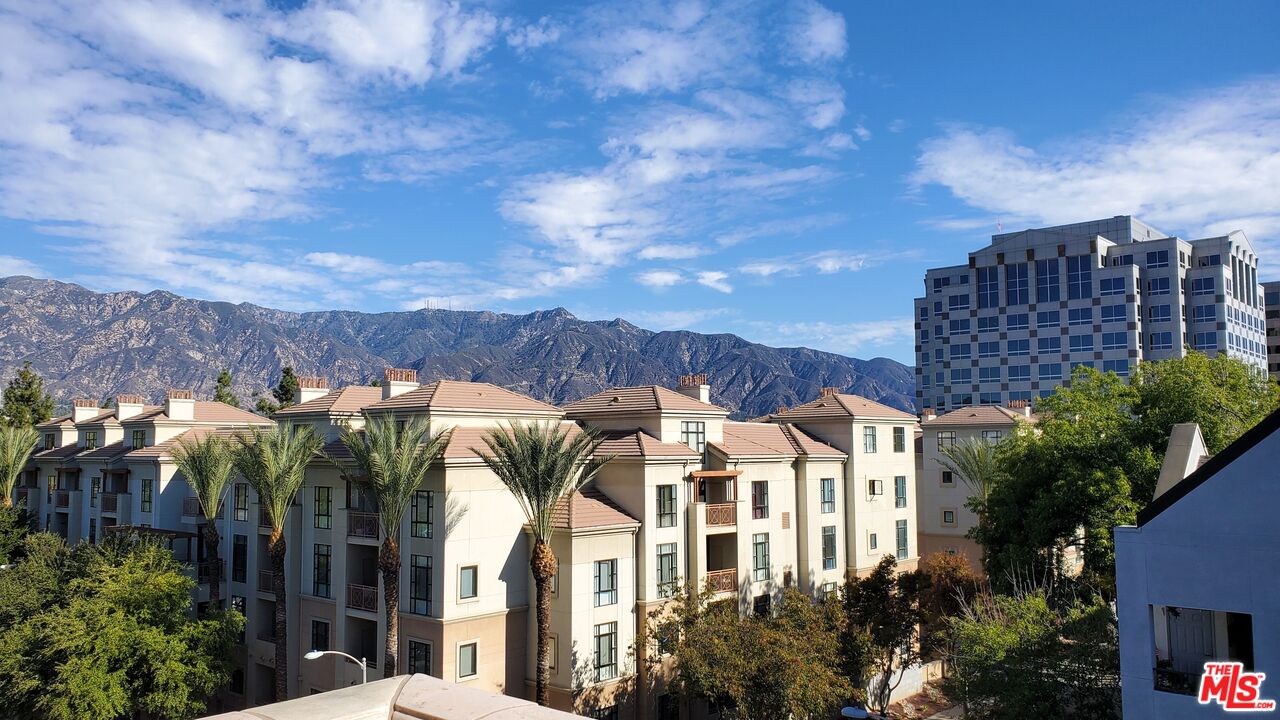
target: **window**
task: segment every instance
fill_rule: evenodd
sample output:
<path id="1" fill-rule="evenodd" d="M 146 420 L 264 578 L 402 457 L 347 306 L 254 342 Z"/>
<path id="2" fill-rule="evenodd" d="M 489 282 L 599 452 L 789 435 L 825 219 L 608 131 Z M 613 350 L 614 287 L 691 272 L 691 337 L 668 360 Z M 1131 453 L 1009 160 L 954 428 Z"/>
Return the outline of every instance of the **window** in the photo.
<path id="1" fill-rule="evenodd" d="M 990 444 L 997 444 L 1003 439 L 1003 432 L 999 430 L 983 430 L 981 433 L 981 440 Z"/>
<path id="2" fill-rule="evenodd" d="M 420 615 L 430 615 L 431 611 L 433 561 L 431 556 L 421 555 L 411 555 L 410 576 L 410 597 L 408 611 Z"/>
<path id="3" fill-rule="evenodd" d="M 1055 336 L 1053 337 L 1044 337 L 1038 338 L 1038 342 L 1037 346 L 1039 354 L 1061 353 L 1061 336 Z"/>
<path id="4" fill-rule="evenodd" d="M 45 450 L 54 449 L 55 438 L 54 434 L 50 433 L 46 433 L 43 437 L 43 447 Z"/>
<path id="5" fill-rule="evenodd" d="M 1203 257 L 1200 258 L 1198 265 L 1201 267 L 1221 265 L 1221 256 L 1216 254 Z"/>
<path id="6" fill-rule="evenodd" d="M 592 710 L 589 715 L 593 720 L 618 720 L 619 715 L 617 704 L 605 707 L 597 708 Z"/>
<path id="7" fill-rule="evenodd" d="M 977 331 L 981 333 L 984 332 L 997 332 L 999 329 L 999 320 L 998 316 L 991 316 L 987 317 L 979 317 L 977 320 Z"/>
<path id="8" fill-rule="evenodd" d="M 433 533 L 434 492 L 418 490 L 414 492 L 411 511 L 411 536 L 421 538 L 431 538 Z"/>
<path id="9" fill-rule="evenodd" d="M 883 483 L 882 479 L 868 478 L 868 495 L 875 496 L 883 495 Z"/>
<path id="10" fill-rule="evenodd" d="M 325 651 L 330 649 L 330 623 L 322 620 L 313 619 L 311 623 L 311 650 Z"/>
<path id="11" fill-rule="evenodd" d="M 969 297 L 967 293 L 965 294 L 952 295 L 948 297 L 948 309 L 951 311 L 968 309 L 970 305 Z"/>
<path id="12" fill-rule="evenodd" d="M 933 284 L 933 291 L 938 294 L 945 287 L 949 287 L 951 279 L 950 277 L 935 277 L 932 282 Z"/>
<path id="13" fill-rule="evenodd" d="M 1060 363 L 1046 363 L 1039 366 L 1038 380 L 1060 380 L 1062 377 L 1062 367 Z"/>
<path id="14" fill-rule="evenodd" d="M 1087 325 L 1092 324 L 1093 315 L 1092 308 L 1073 308 L 1068 310 L 1068 324 L 1072 326 Z"/>
<path id="15" fill-rule="evenodd" d="M 820 512 L 826 514 L 835 512 L 835 478 L 820 478 Z"/>
<path id="16" fill-rule="evenodd" d="M 971 331 L 971 325 L 969 319 L 954 319 L 949 321 L 949 335 L 960 335 L 969 334 Z"/>
<path id="17" fill-rule="evenodd" d="M 979 383 L 992 383 L 1001 381 L 1001 368 L 997 366 L 993 367 L 985 367 L 979 368 Z"/>
<path id="18" fill-rule="evenodd" d="M 457 673 L 459 678 L 467 678 L 474 677 L 477 673 L 477 643 L 472 642 L 463 644 L 459 646 L 458 651 Z"/>
<path id="19" fill-rule="evenodd" d="M 825 597 L 832 597 L 836 594 L 838 586 L 836 582 L 827 582 L 822 584 L 820 590 Z"/>
<path id="20" fill-rule="evenodd" d="M 965 343 L 963 344 L 952 345 L 950 348 L 950 359 L 954 360 L 963 359 L 970 359 L 972 350 L 970 344 Z"/>
<path id="21" fill-rule="evenodd" d="M 1151 251 L 1146 253 L 1146 267 L 1149 269 L 1169 267 L 1169 250 L 1160 250 L 1158 251 Z"/>
<path id="22" fill-rule="evenodd" d="M 153 480 L 149 479 L 141 479 L 140 511 L 146 513 L 152 512 L 153 508 Z"/>
<path id="23" fill-rule="evenodd" d="M 1147 286 L 1147 296 L 1158 296 L 1170 294 L 1170 279 L 1166 277 L 1154 278 L 1148 281 Z"/>
<path id="24" fill-rule="evenodd" d="M 1195 296 L 1212 295 L 1215 293 L 1215 278 L 1211 277 L 1206 277 L 1202 278 L 1196 278 L 1191 281 L 1191 295 Z"/>
<path id="25" fill-rule="evenodd" d="M 907 520 L 904 519 L 896 521 L 896 556 L 899 560 L 908 558 L 908 535 Z"/>
<path id="26" fill-rule="evenodd" d="M 86 431 L 84 434 L 84 447 L 86 450 L 97 449 L 97 431 Z"/>
<path id="27" fill-rule="evenodd" d="M 1119 376 L 1124 377 L 1128 375 L 1128 360 L 1103 360 L 1103 372 L 1112 372 Z"/>
<path id="28" fill-rule="evenodd" d="M 1125 295 L 1126 285 L 1125 279 L 1121 277 L 1115 278 L 1105 278 L 1100 280 L 1100 296 L 1104 296 Z"/>
<path id="29" fill-rule="evenodd" d="M 972 393 L 958 393 L 952 395 L 951 398 L 952 407 L 963 407 L 972 404 Z"/>
<path id="30" fill-rule="evenodd" d="M 1196 332 L 1193 337 L 1194 347 L 1199 350 L 1217 349 L 1218 341 L 1218 332 Z"/>
<path id="31" fill-rule="evenodd" d="M 766 593 L 757 596 L 753 598 L 753 614 L 758 617 L 769 617 L 771 610 L 771 596 Z"/>
<path id="32" fill-rule="evenodd" d="M 1071 352 L 1080 352 L 1093 351 L 1094 345 L 1094 340 L 1092 335 L 1074 335 L 1069 337 L 1069 348 Z"/>
<path id="33" fill-rule="evenodd" d="M 327 486 L 317 486 L 315 489 L 314 506 L 314 527 L 318 529 L 330 529 L 332 525 L 332 488 Z"/>
<path id="34" fill-rule="evenodd" d="M 249 488 L 247 483 L 236 483 L 234 487 L 233 508 L 233 516 L 235 521 L 247 521 L 248 517 L 248 492 Z"/>
<path id="35" fill-rule="evenodd" d="M 318 544 L 314 545 L 313 570 L 313 596 L 327 598 L 331 597 L 331 546 L 327 544 Z"/>
<path id="36" fill-rule="evenodd" d="M 904 476 L 895 476 L 895 508 L 905 508 L 907 505 L 907 478 Z"/>
<path id="37" fill-rule="evenodd" d="M 905 427 L 895 427 L 892 429 L 893 437 L 893 452 L 898 453 L 906 452 Z"/>
<path id="38" fill-rule="evenodd" d="M 941 474 L 941 484 L 945 486 L 954 486 L 954 476 L 952 471 L 947 470 L 943 470 Z"/>
<path id="39" fill-rule="evenodd" d="M 1060 300 L 1060 283 L 1058 262 L 1056 258 L 1036 260 L 1036 302 L 1055 302 Z"/>
<path id="40" fill-rule="evenodd" d="M 432 647 L 429 643 L 410 639 L 407 643 L 407 667 L 409 674 L 432 674 Z"/>
<path id="41" fill-rule="evenodd" d="M 769 579 L 770 575 L 769 546 L 769 533 L 757 533 L 752 536 L 753 550 L 753 581 L 765 581 Z"/>
<path id="42" fill-rule="evenodd" d="M 1025 305 L 1029 303 L 1028 284 L 1028 268 L 1026 263 L 1019 263 L 1006 266 L 1006 305 Z"/>
<path id="43" fill-rule="evenodd" d="M 1149 308 L 1148 317 L 1153 322 L 1168 322 L 1171 318 L 1171 307 L 1167 304 L 1155 305 Z"/>
<path id="44" fill-rule="evenodd" d="M 954 526 L 956 522 L 955 517 L 955 511 L 953 510 L 947 509 L 942 511 L 942 524 L 948 526 Z"/>
<path id="45" fill-rule="evenodd" d="M 474 565 L 470 565 L 461 567 L 459 573 L 459 599 L 472 599 L 478 597 L 478 566 Z"/>
<path id="46" fill-rule="evenodd" d="M 1150 334 L 1150 344 L 1149 348 L 1152 350 L 1168 350 L 1172 349 L 1172 332 L 1158 332 Z"/>
<path id="47" fill-rule="evenodd" d="M 952 384 L 966 384 L 972 382 L 972 369 L 968 368 L 963 368 L 961 369 L 953 369 L 951 372 L 951 380 Z"/>
<path id="48" fill-rule="evenodd" d="M 1116 256 L 1111 258 L 1111 266 L 1128 266 L 1133 264 L 1133 255 L 1124 255 L 1122 256 Z"/>
<path id="49" fill-rule="evenodd" d="M 1123 332 L 1113 332 L 1105 333 L 1102 333 L 1102 350 L 1117 349 L 1122 349 L 1126 348 L 1128 344 L 1127 333 Z"/>
<path id="50" fill-rule="evenodd" d="M 939 431 L 937 438 L 937 446 L 939 450 L 955 445 L 956 439 L 956 435 L 955 431 Z"/>
<path id="51" fill-rule="evenodd" d="M 761 519 L 769 517 L 768 495 L 768 485 L 767 481 L 753 481 L 751 485 L 752 514 L 753 519 Z"/>
<path id="52" fill-rule="evenodd" d="M 698 452 L 703 452 L 705 447 L 705 423 L 700 421 L 681 421 L 681 442 L 692 449 Z"/>
<path id="53" fill-rule="evenodd" d="M 869 551 L 876 551 L 878 548 L 878 537 L 876 533 L 870 533 L 868 536 L 868 547 Z"/>
<path id="54" fill-rule="evenodd" d="M 146 431 L 143 429 L 136 429 L 132 431 L 131 443 L 131 447 L 136 448 L 140 448 L 145 446 Z"/>
<path id="55" fill-rule="evenodd" d="M 600 624 L 594 625 L 594 658 L 595 678 L 597 682 L 611 679 L 617 676 L 617 622 L 609 622 Z"/>
<path id="56" fill-rule="evenodd" d="M 608 559 L 594 562 L 594 603 L 596 607 L 611 605 L 617 603 L 617 559 Z"/>
<path id="57" fill-rule="evenodd" d="M 1125 322 L 1127 314 L 1127 307 L 1123 305 L 1111 305 L 1109 306 L 1102 306 L 1101 311 L 1101 323 Z"/>
<path id="58" fill-rule="evenodd" d="M 1025 339 L 1008 340 L 1008 356 L 1028 356 L 1030 353 L 1030 344 L 1029 339 Z"/>
<path id="59" fill-rule="evenodd" d="M 238 534 L 233 536 L 232 567 L 232 581 L 243 583 L 246 581 L 247 563 L 247 536 Z"/>
<path id="60" fill-rule="evenodd" d="M 999 303 L 998 267 L 994 266 L 977 268 L 977 299 L 979 308 L 986 308 L 997 307 Z"/>
<path id="61" fill-rule="evenodd" d="M 1029 327 L 1029 313 L 1015 313 L 1007 316 L 1006 325 L 1006 330 L 1023 330 Z"/>
<path id="62" fill-rule="evenodd" d="M 1216 321 L 1217 309 L 1215 305 L 1201 305 L 1192 307 L 1192 324 L 1212 323 Z"/>
<path id="63" fill-rule="evenodd" d="M 677 574 L 677 547 L 676 543 L 657 544 L 657 577 L 658 593 L 660 597 L 671 597 L 675 590 Z"/>
<path id="64" fill-rule="evenodd" d="M 1030 381 L 1030 365 L 1017 365 L 1008 367 L 1008 378 L 1010 382 Z"/>
<path id="65" fill-rule="evenodd" d="M 97 507 L 98 503 L 98 499 L 101 492 L 102 478 L 96 476 L 91 479 L 91 488 L 90 507 Z"/>
<path id="66" fill-rule="evenodd" d="M 1000 357 L 1000 344 L 998 341 L 978 342 L 978 358 L 985 358 Z"/>
<path id="67" fill-rule="evenodd" d="M 657 486 L 657 513 L 658 527 L 674 527 L 676 523 L 676 486 L 671 484 Z"/>
<path id="68" fill-rule="evenodd" d="M 1090 254 L 1085 256 L 1075 256 L 1067 257 L 1068 291 L 1068 299 L 1074 299 L 1088 298 L 1092 296 L 1092 280 L 1091 272 L 1094 259 Z"/>
<path id="69" fill-rule="evenodd" d="M 864 427 L 864 453 L 877 453 L 877 428 L 873 426 Z"/>
<path id="70" fill-rule="evenodd" d="M 1037 312 L 1037 328 L 1043 329 L 1046 328 L 1054 328 L 1060 326 L 1061 322 L 1060 317 L 1060 311 L 1045 311 Z"/>
<path id="71" fill-rule="evenodd" d="M 921 306 L 919 309 L 919 319 L 922 321 L 927 321 L 929 318 L 929 311 L 927 306 Z"/>

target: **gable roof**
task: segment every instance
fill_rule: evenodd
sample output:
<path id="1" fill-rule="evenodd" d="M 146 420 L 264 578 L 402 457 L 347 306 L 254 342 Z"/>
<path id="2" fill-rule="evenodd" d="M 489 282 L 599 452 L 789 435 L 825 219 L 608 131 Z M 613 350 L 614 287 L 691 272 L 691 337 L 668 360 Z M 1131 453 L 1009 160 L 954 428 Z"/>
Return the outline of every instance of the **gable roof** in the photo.
<path id="1" fill-rule="evenodd" d="M 62 415 L 35 425 L 36 429 L 48 429 L 63 426 L 74 426 L 74 422 L 72 420 L 72 415 Z"/>
<path id="2" fill-rule="evenodd" d="M 283 408 L 274 413 L 275 417 L 311 414 L 356 414 L 366 407 L 382 401 L 382 389 L 377 387 L 352 385 L 331 391 L 325 395 L 308 401 Z"/>
<path id="3" fill-rule="evenodd" d="M 592 483 L 557 503 L 552 514 L 554 527 L 567 530 L 622 526 L 635 527 L 641 523 L 625 511 Z"/>
<path id="4" fill-rule="evenodd" d="M 562 411 L 554 406 L 489 383 L 446 380 L 439 380 L 385 400 L 381 400 L 365 407 L 366 411 L 422 410 L 433 411 L 456 410 L 477 411 L 509 411 L 559 416 Z"/>
<path id="5" fill-rule="evenodd" d="M 770 457 L 774 456 L 795 457 L 802 455 L 814 457 L 846 458 L 846 454 L 812 437 L 790 424 L 726 422 L 723 431 L 723 441 L 707 443 L 729 457 Z"/>
<path id="6" fill-rule="evenodd" d="M 1017 411 L 994 405 L 970 405 L 953 410 L 921 424 L 922 428 L 926 429 L 951 426 L 966 426 L 995 425 L 1011 427 L 1023 422 L 1032 422 L 1036 420 L 1035 416 L 1028 417 Z"/>
<path id="7" fill-rule="evenodd" d="M 1217 454 L 1212 456 L 1195 470 L 1155 499 L 1137 514 L 1137 523 L 1139 527 L 1146 524 L 1253 448 L 1280 428 L 1280 410 L 1276 410 Z"/>
<path id="8" fill-rule="evenodd" d="M 47 450 L 38 451 L 32 455 L 32 460 L 63 460 L 72 457 L 83 450 L 75 443 L 70 443 L 65 445 Z"/>
<path id="9" fill-rule="evenodd" d="M 124 441 L 120 440 L 91 450 L 85 450 L 76 456 L 76 461 L 102 461 L 109 462 L 125 455 L 129 451 L 124 445 Z"/>
<path id="10" fill-rule="evenodd" d="M 251 412 L 216 401 L 194 401 L 193 412 L 193 421 L 173 420 L 166 414 L 164 406 L 146 406 L 142 412 L 124 419 L 121 423 L 126 425 L 144 421 L 214 423 L 271 424 L 271 420 Z"/>
<path id="11" fill-rule="evenodd" d="M 466 427 L 458 426 L 449 429 L 449 442 L 441 456 L 444 460 L 479 459 L 480 455 L 474 451 L 487 449 L 483 438 L 496 428 L 507 430 L 506 426 L 496 425 L 487 427 Z M 324 446 L 322 452 L 335 460 L 345 462 L 353 460 L 351 453 L 340 439 L 335 439 Z M 562 426 L 568 426 L 570 438 L 582 431 L 576 424 L 561 420 Z"/>
<path id="12" fill-rule="evenodd" d="M 601 435 L 602 441 L 598 451 L 604 455 L 613 455 L 621 457 L 675 457 L 698 458 L 702 455 L 684 444 L 663 442 L 637 428 L 638 429 L 602 431 Z"/>
<path id="13" fill-rule="evenodd" d="M 916 416 L 857 395 L 838 393 L 827 396 L 820 397 L 807 403 L 770 415 L 769 420 L 801 421 L 805 420 L 865 418 L 916 421 Z"/>
<path id="14" fill-rule="evenodd" d="M 187 430 L 162 442 L 129 450 L 126 459 L 172 458 L 172 451 L 180 443 L 193 442 L 214 435 L 230 438 L 234 438 L 246 430 L 242 428 L 227 428 L 197 427 Z"/>
<path id="15" fill-rule="evenodd" d="M 572 415 L 593 415 L 615 413 L 665 412 L 688 412 L 728 414 L 728 410 L 690 397 L 670 389 L 655 385 L 615 388 L 597 393 L 564 406 L 565 413 Z"/>

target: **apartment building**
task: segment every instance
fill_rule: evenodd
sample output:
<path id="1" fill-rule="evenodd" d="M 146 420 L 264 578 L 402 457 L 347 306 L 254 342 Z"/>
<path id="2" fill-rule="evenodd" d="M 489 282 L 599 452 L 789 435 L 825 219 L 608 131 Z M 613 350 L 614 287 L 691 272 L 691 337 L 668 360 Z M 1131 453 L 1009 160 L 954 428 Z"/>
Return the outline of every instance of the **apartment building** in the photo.
<path id="1" fill-rule="evenodd" d="M 1263 283 L 1266 316 L 1265 314 L 1265 327 L 1267 352 L 1267 368 L 1272 377 L 1280 380 L 1280 281 Z"/>
<path id="2" fill-rule="evenodd" d="M 600 452 L 612 457 L 594 481 L 566 501 L 558 511 L 553 546 L 559 560 L 552 601 L 552 705 L 605 717 L 673 716 L 677 709 L 662 676 L 633 653 L 651 615 L 681 586 L 709 586 L 724 599 L 737 599 L 742 612 L 766 612 L 788 586 L 816 595 L 833 590 L 848 572 L 866 572 L 886 553 L 896 553 L 908 568 L 915 563 L 914 517 L 914 416 L 853 396 L 827 391 L 816 401 L 752 424 L 728 421 L 728 411 L 711 403 L 705 376 L 685 376 L 676 389 L 652 386 L 611 389 L 559 408 L 489 384 L 442 380 L 420 386 L 412 370 L 387 369 L 382 386 L 330 389 L 321 378 L 300 378 L 296 404 L 277 412 L 274 421 L 311 425 L 326 439 L 325 456 L 312 461 L 286 528 L 291 697 L 357 684 L 359 667 L 327 657 L 309 662 L 302 655 L 313 649 L 337 649 L 365 659 L 376 676 L 385 634 L 376 551 L 381 540 L 374 499 L 346 479 L 353 466 L 338 436 L 346 425 L 358 429 L 368 413 L 423 419 L 430 429 L 451 432 L 443 457 L 430 471 L 401 527 L 401 670 L 519 697 L 532 695 L 536 644 L 526 523 L 517 503 L 476 452 L 486 435 L 517 422 L 557 422 L 571 430 L 590 427 L 604 436 Z M 273 603 L 266 546 L 270 531 L 250 486 L 234 477 L 221 521 L 224 598 L 248 617 L 240 668 L 221 707 L 232 708 L 269 702 L 274 680 Z M 165 469 L 150 513 L 129 515 L 182 545 L 198 561 L 202 519 L 179 475 L 175 481 L 170 452 L 183 432 L 146 436 L 148 462 Z M 49 423 L 50 445 L 34 463 L 81 463 L 86 432 L 98 432 L 99 410 L 76 407 L 81 413 Z M 257 416 L 237 417 L 186 432 L 229 432 L 267 422 Z M 89 538 L 87 523 L 44 523 L 72 539 Z M 168 404 L 194 401 L 172 392 Z M 192 417 L 210 417 L 201 402 Z"/>
<path id="3" fill-rule="evenodd" d="M 1265 673 L 1256 700 L 1275 700 L 1280 694 L 1275 668 L 1280 667 L 1280 597 L 1274 590 L 1274 579 L 1280 568 L 1280 534 L 1275 518 L 1280 506 L 1273 470 L 1280 461 L 1280 411 L 1269 416 L 1211 459 L 1196 424 L 1175 425 L 1152 502 L 1138 514 L 1136 525 L 1115 528 L 1115 543 L 1122 699 L 1125 720 L 1200 718 L 1230 716 L 1220 704 L 1200 704 L 1197 695 L 1206 662 L 1240 662 L 1242 670 Z"/>
<path id="4" fill-rule="evenodd" d="M 969 254 L 968 264 L 927 270 L 924 296 L 915 300 L 917 405 L 939 413 L 973 404 L 1004 405 L 1010 401 L 1032 401 L 1068 381 L 1073 368 L 1082 364 L 1125 376 L 1138 361 L 1180 357 L 1192 349 L 1209 354 L 1226 353 L 1262 368 L 1267 367 L 1264 308 L 1255 249 L 1242 232 L 1190 241 L 1168 236 L 1133 217 L 1120 217 L 993 235 L 990 245 Z"/>
<path id="5" fill-rule="evenodd" d="M 977 515 L 965 505 L 976 491 L 941 464 L 946 449 L 960 443 L 978 441 L 996 444 L 1013 434 L 1019 426 L 1034 422 L 1029 402 L 1023 401 L 1010 408 L 974 405 L 956 409 L 940 416 L 926 413 L 920 426 L 923 434 L 920 450 L 916 457 L 917 467 L 917 521 L 920 557 L 942 552 L 964 556 L 975 571 L 982 572 L 982 547 L 965 535 L 977 524 Z"/>

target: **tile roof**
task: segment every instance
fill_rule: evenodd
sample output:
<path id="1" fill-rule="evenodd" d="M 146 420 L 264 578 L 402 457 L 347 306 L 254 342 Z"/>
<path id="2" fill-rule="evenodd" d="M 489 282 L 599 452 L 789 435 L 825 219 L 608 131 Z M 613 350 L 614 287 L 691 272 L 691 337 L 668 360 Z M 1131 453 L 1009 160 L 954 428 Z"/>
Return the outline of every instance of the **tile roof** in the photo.
<path id="1" fill-rule="evenodd" d="M 769 416 L 771 420 L 788 420 L 797 421 L 823 419 L 868 418 L 916 421 L 916 416 L 857 395 L 847 394 L 834 394 L 829 396 L 820 397 L 812 401 Z"/>
<path id="2" fill-rule="evenodd" d="M 102 461 L 109 462 L 125 455 L 129 450 L 124 445 L 124 441 L 120 440 L 91 450 L 87 450 L 82 452 L 76 456 L 76 461 Z"/>
<path id="3" fill-rule="evenodd" d="M 564 412 L 573 415 L 592 415 L 606 413 L 628 413 L 662 411 L 670 411 L 715 412 L 728 415 L 728 411 L 718 406 L 706 403 L 661 386 L 650 385 L 633 387 L 615 388 L 586 397 L 564 406 Z"/>
<path id="4" fill-rule="evenodd" d="M 192 422 L 204 423 L 271 424 L 271 420 L 246 410 L 215 401 L 194 401 Z M 147 421 L 172 421 L 165 412 L 165 406 L 146 406 L 142 412 L 124 419 L 121 423 L 126 424 Z M 172 422 L 189 422 L 180 420 Z"/>
<path id="5" fill-rule="evenodd" d="M 66 445 L 34 453 L 32 457 L 33 460 L 63 460 L 73 456 L 82 450 L 76 443 L 71 443 Z"/>
<path id="6" fill-rule="evenodd" d="M 479 455 L 474 450 L 488 451 L 483 438 L 494 429 L 506 427 L 497 425 L 488 427 L 454 427 L 450 429 L 450 440 L 443 454 L 445 460 L 466 459 L 478 459 Z M 323 452 L 334 460 L 343 461 L 351 461 L 352 457 L 349 451 L 339 438 L 323 446 Z M 571 438 L 581 431 L 576 424 L 562 421 L 562 425 L 569 426 Z"/>
<path id="7" fill-rule="evenodd" d="M 569 497 L 560 501 L 553 511 L 553 526 L 560 529 L 581 529 L 623 526 L 637 526 L 641 523 L 630 515 L 594 485 L 590 484 Z"/>
<path id="8" fill-rule="evenodd" d="M 42 429 L 53 428 L 61 426 L 73 426 L 72 417 L 71 415 L 64 415 L 62 416 L 54 417 L 47 421 L 34 425 L 38 429 Z"/>
<path id="9" fill-rule="evenodd" d="M 130 450 L 126 459 L 171 458 L 173 448 L 177 446 L 179 442 L 192 442 L 213 435 L 218 435 L 230 439 L 236 437 L 240 432 L 245 432 L 245 428 L 220 428 L 199 427 L 189 429 L 160 443 Z"/>
<path id="10" fill-rule="evenodd" d="M 434 411 L 451 410 L 488 410 L 561 415 L 560 409 L 527 396 L 489 383 L 438 380 L 413 390 L 369 405 L 365 409 L 371 411 L 408 409 Z"/>
<path id="11" fill-rule="evenodd" d="M 959 408 L 922 423 L 922 428 L 932 428 L 952 426 L 985 425 L 1015 426 L 1020 422 L 1035 422 L 1034 415 L 1030 418 L 1017 411 L 993 405 L 972 405 Z"/>
<path id="12" fill-rule="evenodd" d="M 637 428 L 629 430 L 610 430 L 601 433 L 602 442 L 598 451 L 604 455 L 613 455 L 621 457 L 682 457 L 699 458 L 701 454 L 683 444 L 663 442 Z"/>
<path id="13" fill-rule="evenodd" d="M 790 424 L 773 424 L 734 422 L 726 422 L 724 426 L 724 442 L 708 443 L 730 457 L 762 457 L 779 456 L 794 457 L 799 456 L 843 458 L 848 456 L 841 451 L 817 440 Z"/>
<path id="14" fill-rule="evenodd" d="M 380 402 L 382 398 L 382 391 L 381 387 L 359 386 L 354 385 L 331 391 L 327 394 L 309 401 L 284 408 L 276 412 L 275 417 L 284 416 L 310 414 L 356 414 L 365 407 Z"/>
<path id="15" fill-rule="evenodd" d="M 78 425 L 111 424 L 119 424 L 115 417 L 116 413 L 116 409 L 112 408 L 105 411 L 85 420 L 74 424 Z"/>

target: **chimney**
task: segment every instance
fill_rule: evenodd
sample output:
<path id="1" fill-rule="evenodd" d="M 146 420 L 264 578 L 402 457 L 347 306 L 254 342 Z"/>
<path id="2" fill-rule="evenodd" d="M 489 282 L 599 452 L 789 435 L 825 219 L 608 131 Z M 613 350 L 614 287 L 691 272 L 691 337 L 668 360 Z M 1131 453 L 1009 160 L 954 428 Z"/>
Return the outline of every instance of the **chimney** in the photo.
<path id="1" fill-rule="evenodd" d="M 705 374 L 690 374 L 680 376 L 677 391 L 684 395 L 700 401 L 704 403 L 710 404 L 710 387 L 708 383 L 708 376 Z"/>
<path id="2" fill-rule="evenodd" d="M 137 415 L 143 411 L 144 407 L 144 400 L 141 395 L 133 394 L 121 394 L 116 396 L 116 416 L 118 420 L 124 420 Z"/>
<path id="3" fill-rule="evenodd" d="M 82 422 L 99 414 L 101 410 L 93 400 L 82 398 L 73 399 L 72 418 L 73 422 L 77 423 Z"/>
<path id="4" fill-rule="evenodd" d="M 194 421 L 194 402 L 192 390 L 170 389 L 167 394 L 165 414 L 170 420 L 185 421 Z"/>
<path id="5" fill-rule="evenodd" d="M 824 398 L 831 397 L 835 396 L 838 392 L 840 388 L 832 387 L 823 387 L 820 391 L 820 398 Z"/>
<path id="6" fill-rule="evenodd" d="M 921 414 L 921 422 L 927 422 L 937 418 L 937 414 L 932 407 L 923 407 Z"/>
<path id="7" fill-rule="evenodd" d="M 397 368 L 386 368 L 384 372 L 384 381 L 382 387 L 382 396 L 384 400 L 419 388 L 416 370 Z"/>
<path id="8" fill-rule="evenodd" d="M 294 399 L 295 404 L 301 404 L 327 395 L 329 391 L 326 378 L 315 376 L 299 376 L 297 379 L 298 383 Z"/>
<path id="9" fill-rule="evenodd" d="M 1007 403 L 1007 407 L 1012 410 L 1019 411 L 1024 417 L 1031 418 L 1032 410 L 1031 402 L 1027 400 L 1012 400 Z"/>

